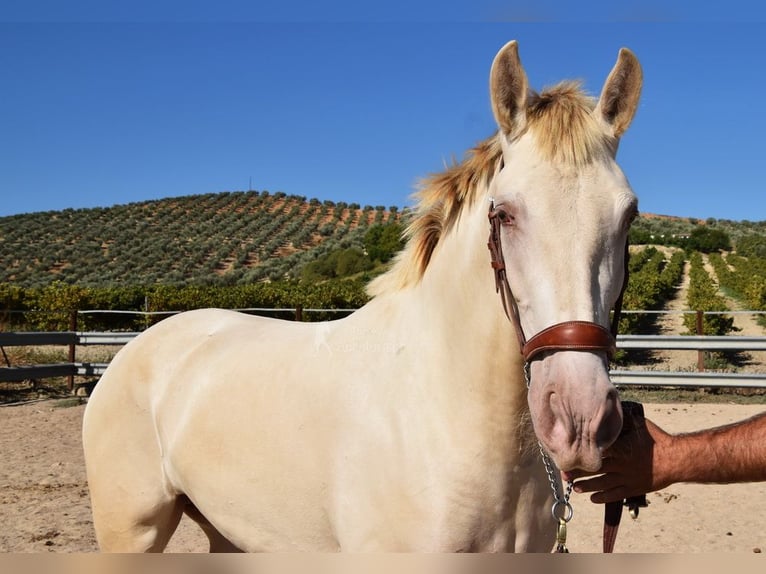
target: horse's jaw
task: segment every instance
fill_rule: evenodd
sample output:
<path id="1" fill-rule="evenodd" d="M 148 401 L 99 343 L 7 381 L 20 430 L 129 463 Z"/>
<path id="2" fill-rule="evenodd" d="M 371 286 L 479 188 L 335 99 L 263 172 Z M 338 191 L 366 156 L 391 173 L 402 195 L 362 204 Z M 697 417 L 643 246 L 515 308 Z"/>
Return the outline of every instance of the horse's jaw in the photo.
<path id="1" fill-rule="evenodd" d="M 611 383 L 603 359 L 596 354 L 583 352 L 557 352 L 531 364 L 531 382 L 528 398 L 535 434 L 558 468 L 563 471 L 578 469 L 595 472 L 601 468 L 603 453 L 616 439 L 622 427 L 622 413 L 617 392 Z"/>

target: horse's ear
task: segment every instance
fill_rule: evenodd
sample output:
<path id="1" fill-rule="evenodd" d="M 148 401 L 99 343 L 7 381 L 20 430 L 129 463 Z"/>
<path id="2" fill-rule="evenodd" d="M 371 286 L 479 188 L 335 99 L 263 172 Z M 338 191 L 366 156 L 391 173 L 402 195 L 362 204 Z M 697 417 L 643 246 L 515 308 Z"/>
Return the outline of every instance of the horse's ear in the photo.
<path id="1" fill-rule="evenodd" d="M 620 137 L 628 128 L 635 114 L 637 108 L 642 86 L 642 70 L 638 60 L 632 52 L 625 48 L 621 48 L 616 64 L 610 73 L 604 85 L 595 111 L 611 128 L 615 137 Z"/>
<path id="2" fill-rule="evenodd" d="M 519 133 L 524 126 L 528 85 L 527 77 L 522 66 L 518 53 L 518 45 L 516 41 L 511 41 L 500 50 L 493 61 L 490 74 L 490 95 L 494 117 L 503 133 L 507 135 L 513 135 Z"/>

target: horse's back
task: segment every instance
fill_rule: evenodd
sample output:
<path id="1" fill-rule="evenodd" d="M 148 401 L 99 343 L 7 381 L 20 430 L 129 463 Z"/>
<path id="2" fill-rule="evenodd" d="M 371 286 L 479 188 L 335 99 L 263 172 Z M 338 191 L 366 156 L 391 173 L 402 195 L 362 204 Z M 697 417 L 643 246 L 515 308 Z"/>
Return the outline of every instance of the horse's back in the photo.
<path id="1" fill-rule="evenodd" d="M 155 431 L 153 443 L 166 438 L 159 434 L 163 427 L 167 429 L 171 419 L 189 415 L 191 409 L 203 406 L 197 403 L 201 400 L 210 401 L 206 407 L 214 409 L 247 386 L 248 394 L 258 395 L 257 389 L 268 387 L 265 377 L 279 371 L 279 364 L 288 369 L 290 365 L 288 350 L 298 337 L 309 338 L 304 324 L 252 316 L 220 309 L 204 309 L 182 313 L 158 323 L 138 336 L 117 353 L 91 395 L 84 416 L 84 437 L 87 442 L 115 427 L 110 421 L 125 412 L 127 429 L 144 424 L 144 419 L 150 419 Z M 277 349 L 284 349 L 284 357 L 277 355 Z M 107 433 L 103 440 L 111 440 Z M 236 402 L 245 397 L 234 397 Z"/>

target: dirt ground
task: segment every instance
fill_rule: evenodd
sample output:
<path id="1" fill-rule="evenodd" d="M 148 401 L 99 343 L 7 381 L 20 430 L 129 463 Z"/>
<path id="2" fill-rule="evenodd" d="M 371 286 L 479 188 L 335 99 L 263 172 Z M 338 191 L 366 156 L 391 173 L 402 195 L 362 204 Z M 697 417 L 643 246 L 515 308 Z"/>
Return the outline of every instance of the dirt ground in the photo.
<path id="1" fill-rule="evenodd" d="M 57 552 L 64 553 L 88 553 L 97 551 L 90 510 L 80 437 L 81 423 L 84 405 L 62 407 L 57 399 L 0 408 L 0 551 L 19 553 Z M 615 552 L 646 553 L 757 552 L 766 548 L 766 482 L 734 485 L 697 485 L 679 484 L 649 495 L 650 506 L 642 511 L 636 522 L 624 515 Z M 645 404 L 647 415 L 671 432 L 681 432 L 740 420 L 763 410 L 765 405 L 703 404 Z M 585 494 L 573 496 L 574 516 L 569 525 L 569 545 L 571 552 L 600 552 L 602 507 L 589 502 Z M 207 551 L 206 540 L 194 524 L 184 518 L 168 549 L 172 552 L 202 552 Z"/>

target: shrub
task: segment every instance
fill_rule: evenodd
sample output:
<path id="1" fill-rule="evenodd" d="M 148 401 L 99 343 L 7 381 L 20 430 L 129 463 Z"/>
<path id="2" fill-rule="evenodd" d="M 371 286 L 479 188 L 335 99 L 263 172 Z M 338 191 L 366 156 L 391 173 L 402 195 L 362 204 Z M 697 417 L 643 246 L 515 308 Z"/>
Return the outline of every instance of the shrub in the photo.
<path id="1" fill-rule="evenodd" d="M 371 260 L 386 263 L 398 252 L 403 248 L 404 244 L 402 237 L 402 227 L 397 223 L 388 223 L 386 224 L 377 224 L 370 227 L 365 234 L 364 239 L 364 245 L 368 255 Z"/>

